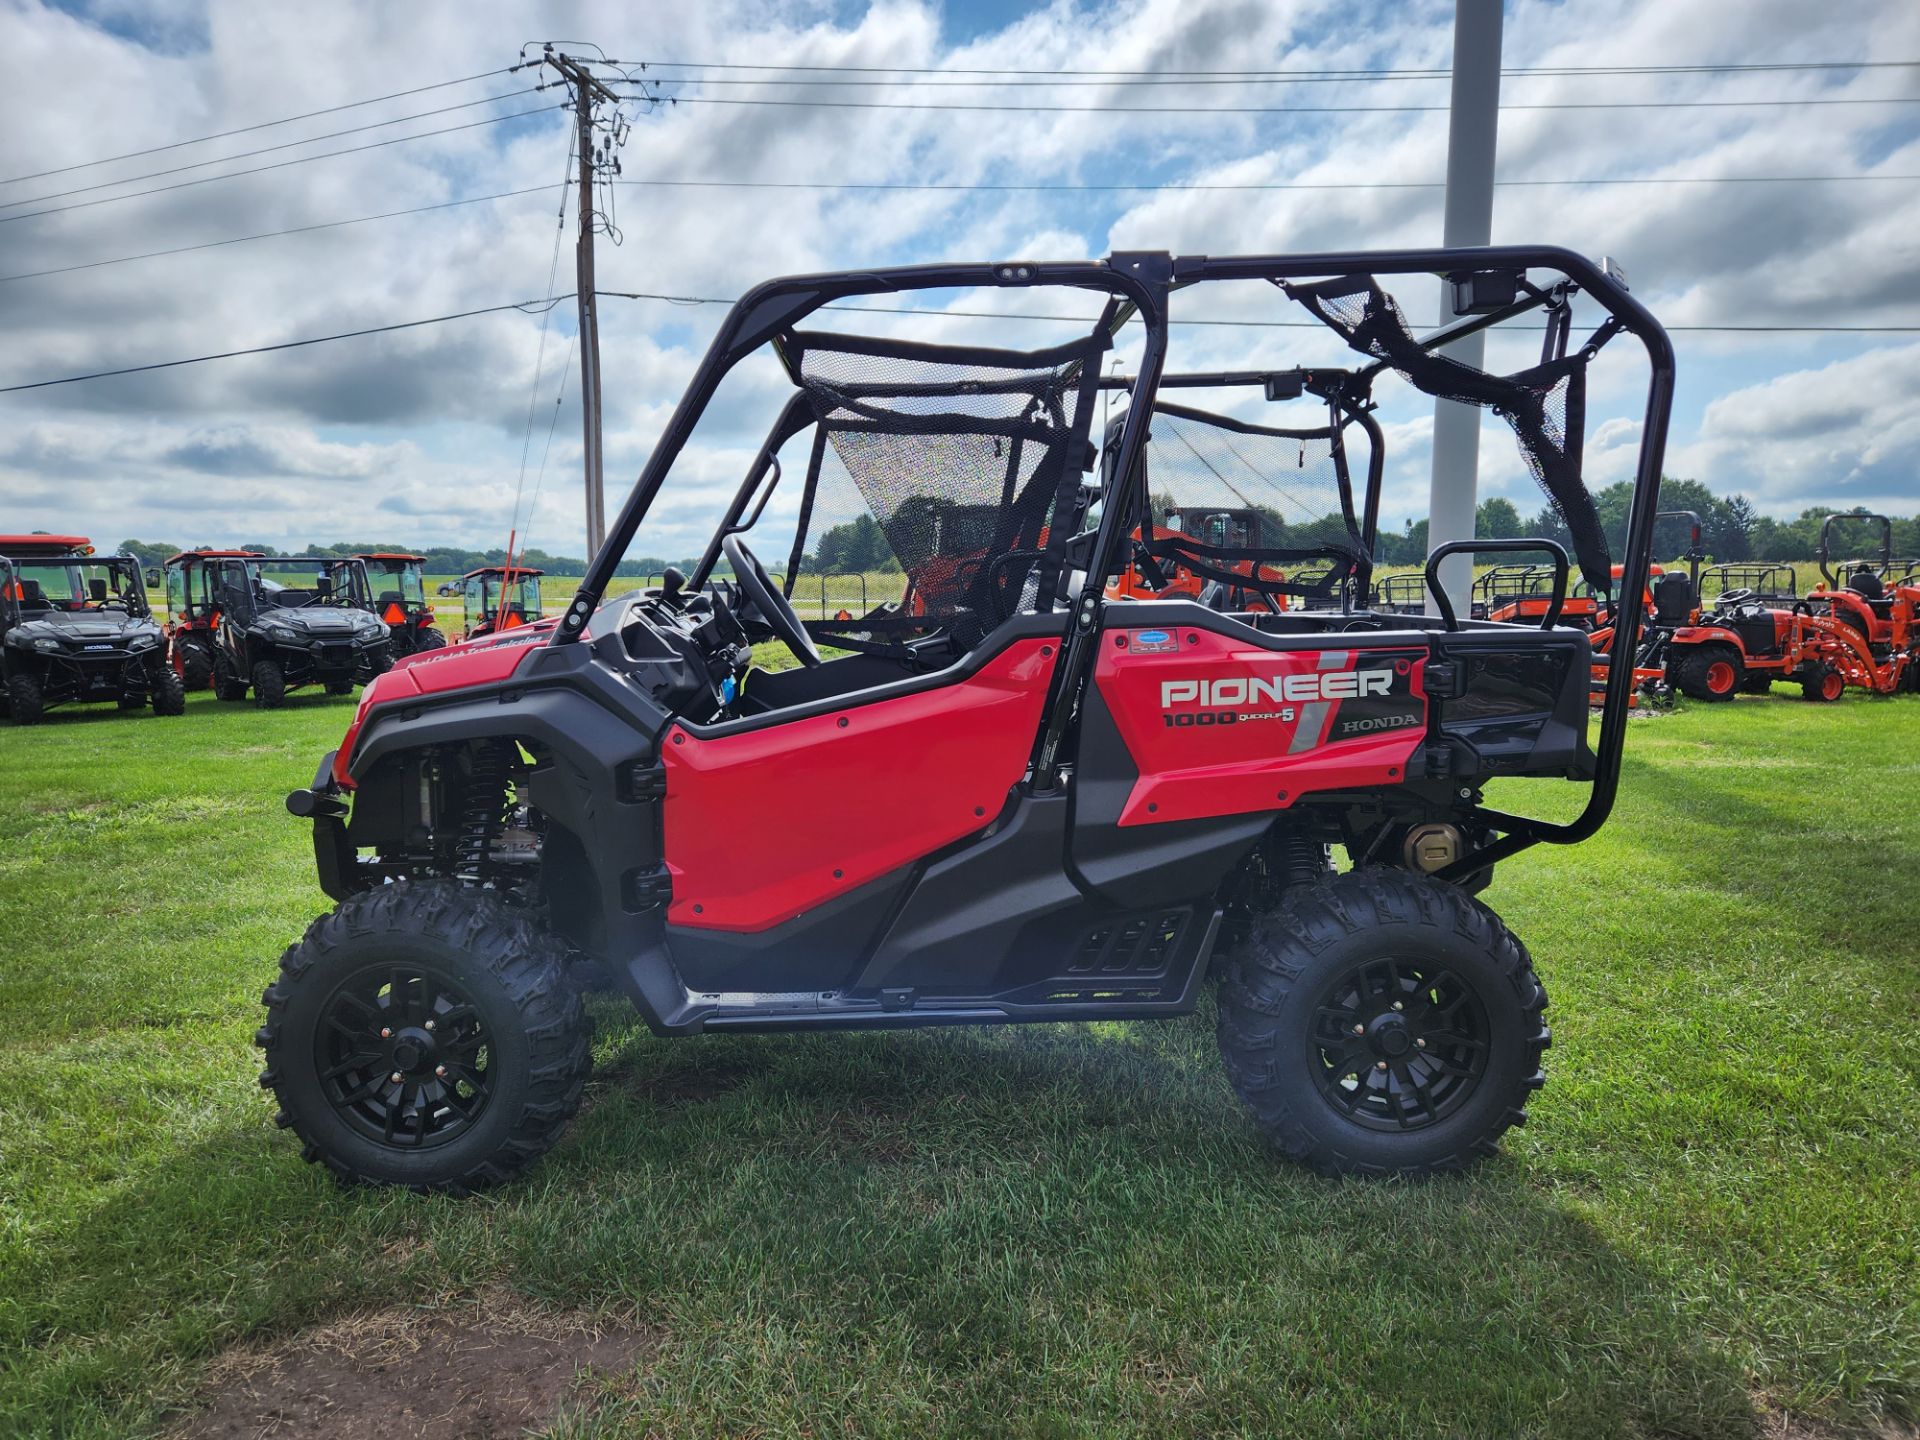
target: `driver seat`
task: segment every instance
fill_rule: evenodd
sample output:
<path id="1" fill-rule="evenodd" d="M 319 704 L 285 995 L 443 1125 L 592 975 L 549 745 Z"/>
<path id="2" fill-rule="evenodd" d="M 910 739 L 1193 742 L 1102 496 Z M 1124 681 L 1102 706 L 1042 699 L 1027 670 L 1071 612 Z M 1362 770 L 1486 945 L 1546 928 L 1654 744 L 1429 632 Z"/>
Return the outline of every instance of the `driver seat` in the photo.
<path id="1" fill-rule="evenodd" d="M 1694 604 L 1693 586 L 1687 576 L 1675 572 L 1662 575 L 1653 585 L 1654 623 L 1664 626 L 1684 626 L 1691 620 Z"/>

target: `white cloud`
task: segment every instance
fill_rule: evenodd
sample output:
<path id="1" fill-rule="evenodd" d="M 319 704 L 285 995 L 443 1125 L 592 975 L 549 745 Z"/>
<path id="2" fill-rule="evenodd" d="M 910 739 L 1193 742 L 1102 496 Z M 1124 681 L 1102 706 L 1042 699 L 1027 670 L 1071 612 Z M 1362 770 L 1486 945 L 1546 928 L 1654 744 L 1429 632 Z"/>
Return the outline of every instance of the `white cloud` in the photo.
<path id="1" fill-rule="evenodd" d="M 14 176 L 502 66 L 551 24 L 627 58 L 1083 70 L 1445 65 L 1451 7 L 1300 0 L 1144 0 L 1094 7 L 1059 0 L 959 40 L 960 19 L 924 2 L 853 11 L 767 0 L 632 11 L 609 0 L 582 0 L 560 24 L 542 6 L 487 0 L 452 11 L 354 1 L 298 8 L 110 0 L 84 18 L 33 0 L 0 0 L 11 60 L 0 102 L 0 175 Z M 564 304 L 551 322 L 529 446 L 529 390 L 541 322 L 518 313 L 0 398 L 0 508 L 12 523 L 186 539 L 347 538 L 371 529 L 406 543 L 502 541 L 516 505 L 543 548 L 580 549 L 579 423 Z M 1439 238 L 1439 191 L 1395 189 L 1158 192 L 716 189 L 626 185 L 617 192 L 623 243 L 599 248 L 605 289 L 728 298 L 769 274 L 930 259 L 1080 258 L 1130 246 L 1218 253 L 1430 243 Z M 1018 185 L 1432 182 L 1444 175 L 1444 114 L 1153 115 L 787 108 L 691 103 L 635 115 L 626 178 Z M 220 351 L 528 299 L 547 284 L 558 191 L 0 285 L 0 384 Z M 1495 234 L 1622 256 L 1642 297 L 1669 323 L 1879 323 L 1916 320 L 1920 186 L 1888 182 L 1812 186 L 1516 187 L 1499 191 Z M 105 166 L 0 185 L 0 276 L 556 183 L 566 155 L 563 116 L 476 129 L 129 201 L 9 223 L 6 203 L 522 87 L 525 73 Z M 1920 419 L 1908 349 L 1780 337 L 1682 337 L 1682 398 L 1670 467 L 1788 512 L 1850 486 L 1902 503 L 1896 476 Z M 1503 178 L 1914 172 L 1920 147 L 1906 109 L 1818 108 L 1504 112 Z M 1633 0 L 1510 4 L 1506 54 L 1513 65 L 1917 53 L 1920 9 L 1896 0 L 1815 9 L 1791 0 L 1754 0 L 1730 28 L 1720 8 Z M 723 312 L 609 298 L 602 308 L 610 502 L 644 462 Z M 1444 102 L 1445 83 L 1126 89 L 1103 85 L 859 92 L 862 97 L 1062 105 L 1292 105 Z M 1869 96 L 1899 91 L 1887 73 L 1509 80 L 1506 100 Z M 666 549 L 695 546 L 755 439 L 749 417 L 778 387 L 749 385 L 717 415 L 648 535 Z M 1176 366 L 1341 363 L 1339 342 L 1316 331 L 1176 329 Z M 1594 370 L 1590 476 L 1600 485 L 1627 473 L 1645 383 L 1620 340 Z M 1424 510 L 1430 404 L 1383 388 L 1390 518 Z M 1510 436 L 1491 420 L 1482 437 L 1483 491 L 1538 508 Z M 983 344 L 1059 338 L 1063 328 L 952 320 L 938 333 Z M 1277 293 L 1183 299 L 1208 313 L 1282 315 Z M 1531 359 L 1527 337 L 1493 345 L 1494 363 L 1515 368 Z M 1436 289 L 1423 280 L 1402 293 L 1416 319 L 1428 318 Z M 396 127 L 402 133 L 482 117 L 475 108 Z M 559 248 L 557 289 L 572 287 L 571 231 Z M 537 504 L 530 497 L 551 420 L 554 438 Z M 1763 378 L 1789 369 L 1816 378 L 1768 391 Z M 501 109 L 553 103 L 551 92 L 506 100 Z"/>

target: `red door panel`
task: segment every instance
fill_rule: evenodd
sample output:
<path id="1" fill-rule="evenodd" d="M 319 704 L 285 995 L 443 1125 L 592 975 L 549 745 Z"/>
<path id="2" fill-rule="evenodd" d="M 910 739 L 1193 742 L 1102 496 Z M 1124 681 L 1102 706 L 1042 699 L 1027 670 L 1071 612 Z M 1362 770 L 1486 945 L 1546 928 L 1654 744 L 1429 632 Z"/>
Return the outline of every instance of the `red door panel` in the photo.
<path id="1" fill-rule="evenodd" d="M 1278 651 L 1249 646 L 1211 631 L 1173 627 L 1112 632 L 1104 638 L 1095 680 L 1139 774 L 1118 821 L 1123 827 L 1286 808 L 1304 792 L 1398 783 L 1425 733 L 1424 650 L 1404 646 Z"/>
<path id="2" fill-rule="evenodd" d="M 674 890 L 668 918 L 675 925 L 750 932 L 769 928 L 981 829 L 1001 810 L 1008 789 L 1021 778 L 1034 742 L 1057 641 L 1018 640 L 971 676 L 940 687 L 743 733 L 703 739 L 676 725 L 663 748 L 668 783 L 664 811 L 665 852 Z"/>

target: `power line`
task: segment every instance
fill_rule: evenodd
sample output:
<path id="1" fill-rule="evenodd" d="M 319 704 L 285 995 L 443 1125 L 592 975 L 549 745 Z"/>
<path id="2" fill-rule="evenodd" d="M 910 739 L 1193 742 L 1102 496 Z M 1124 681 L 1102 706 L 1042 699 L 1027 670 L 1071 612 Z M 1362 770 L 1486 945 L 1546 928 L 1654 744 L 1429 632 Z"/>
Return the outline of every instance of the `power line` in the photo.
<path id="1" fill-rule="evenodd" d="M 516 302 L 344 332 L 199 356 L 0 387 L 0 394 L 11 393 L 196 364 L 236 357 L 276 352 L 342 340 L 417 328 L 511 310 L 527 314 L 540 313 L 572 297 L 562 295 L 520 302 Z"/>
<path id="2" fill-rule="evenodd" d="M 64 192 L 56 192 L 10 201 L 0 201 L 0 209 L 34 204 L 115 187 L 276 152 L 460 110 L 533 93 L 542 87 L 530 86 L 525 88 L 368 124 L 165 169 L 75 188 Z"/>
<path id="3" fill-rule="evenodd" d="M 918 89 L 1133 88 L 1242 86 L 1290 84 L 1376 84 L 1394 82 L 1441 82 L 1451 78 L 1447 69 L 1395 71 L 1358 70 L 1317 74 L 1195 74 L 1182 79 L 1179 72 L 1104 78 L 1083 78 L 1071 72 L 1005 72 L 1018 75 L 1046 74 L 1047 78 L 938 78 L 948 72 L 933 72 L 924 78 L 825 78 L 816 76 L 664 75 L 649 67 L 645 75 L 652 82 L 696 84 L 706 86 L 768 86 L 849 88 L 909 87 Z M 1673 75 L 1750 73 L 1727 67 L 1655 68 L 1613 67 L 1513 70 L 1504 72 L 1508 78 L 1638 78 Z M 1912 66 L 1920 62 L 1891 62 Z"/>
<path id="4" fill-rule="evenodd" d="M 20 175 L 0 181 L 4 184 L 65 173 L 76 170 L 159 153 L 352 109 L 513 73 L 517 66 L 504 68 L 400 91 L 370 99 L 346 103 L 276 120 L 271 120 L 216 133 L 102 158 Z"/>
<path id="5" fill-rule="evenodd" d="M 1444 181 L 1392 181 L 1180 183 L 1114 183 L 878 182 L 723 180 L 638 177 L 618 179 L 614 184 L 666 188 L 888 191 L 1064 193 L 1145 193 L 1388 190 L 1444 190 Z M 1561 178 L 1495 180 L 1496 186 L 1509 187 L 1830 183 L 1920 180 L 1920 173 L 1875 175 L 1739 176 Z"/>
<path id="6" fill-rule="evenodd" d="M 658 177 L 619 179 L 612 184 L 664 188 L 1016 193 L 1213 193 L 1306 191 L 1441 190 L 1444 182 L 1400 181 L 1189 183 L 1138 184 L 790 181 L 722 180 Z M 549 191 L 554 185 L 539 185 L 389 211 L 0 276 L 0 284 L 59 275 L 257 241 L 381 221 Z M 1641 186 L 1708 184 L 1807 184 L 1920 181 L 1920 173 L 1836 175 L 1555 178 L 1496 180 L 1500 187 Z"/>
<path id="7" fill-rule="evenodd" d="M 1451 69 L 1444 67 L 1362 68 L 1138 70 L 1071 68 L 1057 70 L 1009 67 L 944 67 L 872 66 L 818 63 L 689 62 L 658 60 L 645 62 L 648 69 L 775 70 L 814 73 L 945 75 L 1007 75 L 1047 77 L 1129 77 L 1350 78 L 1451 78 Z M 1507 67 L 1501 72 L 1507 76 L 1534 76 L 1700 74 L 1799 71 L 1870 70 L 1920 67 L 1920 60 L 1847 61 Z M 641 62 L 608 61 L 617 67 Z"/>
<path id="8" fill-rule="evenodd" d="M 310 162 L 492 125 L 564 108 L 563 103 L 537 107 L 411 135 L 394 137 L 308 156 L 302 156 L 261 166 L 183 181 L 121 195 L 108 196 L 12 215 L 0 216 L 0 224 L 154 195 L 213 182 L 267 172 Z"/>
<path id="9" fill-rule="evenodd" d="M 541 313 L 574 296 L 558 295 L 262 346 L 0 387 L 0 395 L 285 350 L 433 325 L 512 310 L 527 314 Z M 1664 327 L 1671 333 L 1838 334 L 1920 334 L 1920 324 L 1884 326 L 1716 325 L 1681 325 Z M 821 309 L 861 313 L 1014 321 L 1036 321 L 1092 325 L 1094 317 L 873 306 L 831 303 Z M 1170 316 L 1171 324 L 1213 327 L 1327 329 L 1318 321 L 1245 320 Z M 734 299 L 647 292 L 595 291 L 598 297 L 663 302 L 689 306 L 735 305 Z M 1546 327 L 1508 325 L 1503 330 L 1538 330 Z"/>
<path id="10" fill-rule="evenodd" d="M 947 102 L 915 103 L 908 102 L 716 96 L 663 96 L 648 94 L 641 98 L 666 104 L 704 104 L 771 107 L 911 111 L 1197 115 L 1274 115 L 1400 113 L 1448 113 L 1448 104 L 1396 105 L 1251 106 L 1166 106 L 1088 105 L 1082 106 Z M 1907 97 L 1652 101 L 1541 102 L 1502 103 L 1501 112 L 1716 109 L 1732 109 L 1920 104 L 1920 96 Z"/>
<path id="11" fill-rule="evenodd" d="M 0 284 L 58 275 L 147 259 L 171 256 L 265 239 L 294 235 L 408 216 L 548 191 L 556 186 L 540 185 L 374 214 L 228 238 L 29 272 L 0 276 Z"/>

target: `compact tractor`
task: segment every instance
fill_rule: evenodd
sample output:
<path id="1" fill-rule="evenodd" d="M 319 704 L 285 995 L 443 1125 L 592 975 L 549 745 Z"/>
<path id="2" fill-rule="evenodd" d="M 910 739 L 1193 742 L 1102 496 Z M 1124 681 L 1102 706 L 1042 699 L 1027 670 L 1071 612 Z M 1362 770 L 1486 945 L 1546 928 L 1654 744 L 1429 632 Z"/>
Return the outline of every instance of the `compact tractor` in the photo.
<path id="1" fill-rule="evenodd" d="M 464 633 L 461 639 L 470 641 L 530 624 L 542 618 L 543 606 L 540 582 L 543 571 L 519 566 L 485 566 L 467 573 L 462 580 Z"/>
<path id="2" fill-rule="evenodd" d="M 1575 566 L 1596 591 L 1644 592 L 1674 374 L 1669 339 L 1613 272 L 1562 249 L 1502 248 L 1226 258 L 1131 251 L 1100 262 L 929 265 L 798 277 L 759 285 L 730 311 L 573 598 L 559 614 L 402 662 L 367 689 L 346 735 L 286 804 L 311 830 L 319 883 L 334 905 L 286 951 L 265 997 L 263 1082 L 309 1157 L 346 1179 L 459 1192 L 508 1179 L 554 1143 L 579 1105 L 591 1055 L 580 977 L 605 972 L 660 1035 L 1188 1016 L 1213 984 L 1227 1077 L 1277 1149 L 1328 1172 L 1419 1175 L 1490 1155 L 1542 1082 L 1546 995 L 1525 947 L 1479 896 L 1497 868 L 1537 844 L 1585 840 L 1609 815 L 1622 765 L 1637 613 L 1626 618 L 1599 727 L 1589 727 L 1590 638 L 1549 607 L 1526 623 L 1476 619 L 1440 588 L 1434 617 L 1368 611 L 1381 483 L 1373 391 L 1395 384 L 1491 409 L 1505 421 L 1571 539 L 1441 544 L 1426 570 L 1463 551 L 1546 554 L 1561 598 Z M 609 599 L 610 582 L 644 521 L 708 484 L 713 452 L 696 428 L 737 422 L 714 396 L 745 363 L 782 369 L 791 384 L 691 573 Z M 1589 362 L 1626 336 L 1646 355 L 1648 376 L 1631 513 L 1616 555 L 1580 473 Z M 1173 317 L 1305 313 L 1358 353 L 1345 370 L 1190 373 L 1167 365 Z M 790 601 L 805 561 L 859 502 L 920 596 L 886 614 L 803 622 Z M 848 328 L 866 295 L 915 310 L 1003 305 L 1003 344 L 922 343 Z M 1222 509 L 1221 474 L 1305 543 L 1249 548 L 1162 522 Z M 1237 610 L 1178 593 L 1109 594 L 1141 544 L 1250 598 Z M 1540 361 L 1502 376 L 1447 358 L 1450 341 L 1514 320 L 1546 326 Z M 1525 778 L 1580 783 L 1585 806 L 1567 822 L 1507 812 L 1487 792 Z M 1450 283 L 1456 321 L 1416 334 L 1387 286 L 1405 282 L 1424 306 L 1436 275 Z M 1075 337 L 1022 349 L 1034 312 L 1085 316 Z M 1261 403 L 1317 406 L 1310 423 L 1255 425 L 1237 417 Z M 932 533 L 945 507 L 991 510 L 991 523 Z M 1603 318 L 1583 340 L 1570 337 L 1574 296 Z M 1217 397 L 1206 410 L 1161 399 L 1176 388 Z M 755 552 L 797 557 L 777 584 Z M 771 641 L 791 652 L 791 669 L 757 663 Z M 1103 392 L 1118 421 L 1095 440 Z"/>
<path id="3" fill-rule="evenodd" d="M 374 609 L 388 627 L 390 656 L 397 658 L 442 648 L 447 644 L 445 634 L 437 628 L 435 611 L 425 592 L 423 556 L 403 553 L 367 552 L 351 557 L 364 567 Z M 332 571 L 336 588 L 352 583 L 345 564 L 337 562 Z"/>
<path id="4" fill-rule="evenodd" d="M 1892 558 L 1892 522 L 1887 516 L 1857 512 L 1826 516 L 1820 529 L 1817 558 L 1824 584 L 1808 592 L 1803 603 L 1830 638 L 1830 664 L 1846 684 L 1881 694 L 1920 690 L 1920 586 L 1910 565 L 1903 569 Z M 1881 540 L 1879 558 L 1842 563 L 1840 577 L 1834 574 L 1830 539 L 1833 526 L 1841 521 L 1867 523 L 1878 527 Z"/>
<path id="5" fill-rule="evenodd" d="M 122 711 L 150 707 L 156 715 L 175 716 L 184 713 L 184 691 L 166 661 L 165 638 L 148 605 L 139 562 L 127 556 L 101 557 L 84 536 L 0 535 L 0 710 L 19 726 L 35 724 L 55 705 L 81 703 L 116 703 Z"/>
<path id="6" fill-rule="evenodd" d="M 327 556 L 270 557 L 246 551 L 198 551 L 180 553 L 167 560 L 164 576 L 171 615 L 170 634 L 175 669 L 189 685 L 212 683 L 217 699 L 237 703 L 251 694 L 261 708 L 279 708 L 293 689 L 315 684 L 338 696 L 384 672 L 391 664 L 388 629 L 373 611 L 363 562 Z"/>

